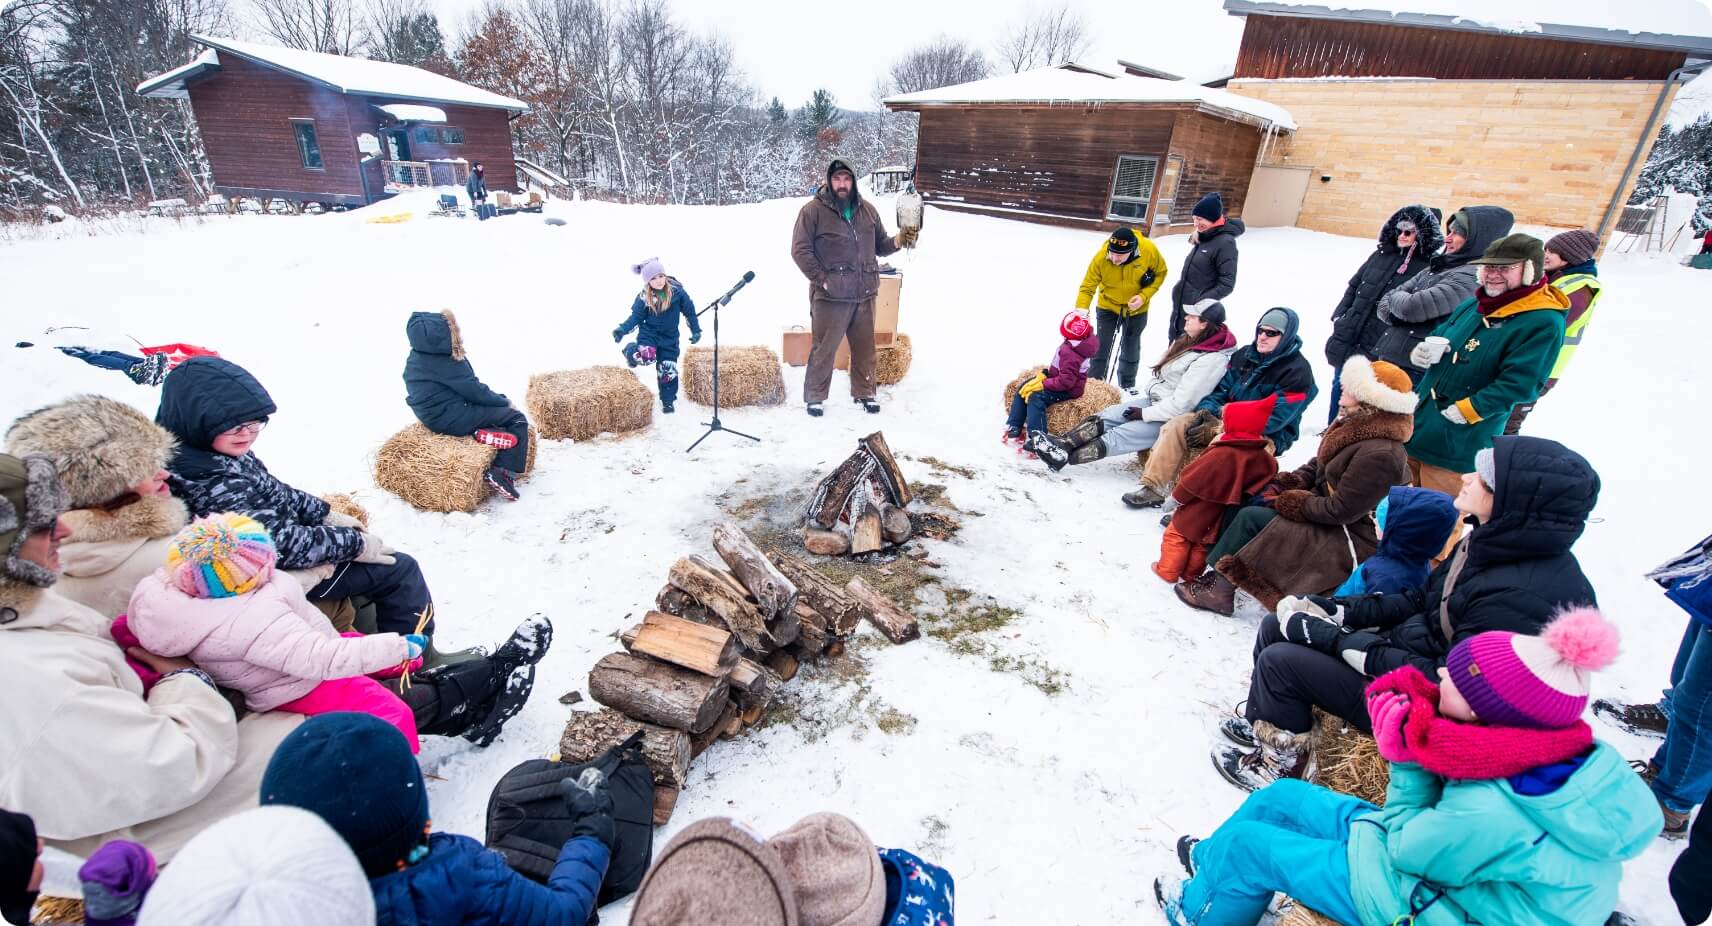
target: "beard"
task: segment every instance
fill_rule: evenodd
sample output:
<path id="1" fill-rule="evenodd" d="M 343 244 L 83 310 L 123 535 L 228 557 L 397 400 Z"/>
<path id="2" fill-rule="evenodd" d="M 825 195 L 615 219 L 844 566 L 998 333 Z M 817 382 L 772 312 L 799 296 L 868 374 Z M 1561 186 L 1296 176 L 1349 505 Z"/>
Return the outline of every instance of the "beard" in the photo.
<path id="1" fill-rule="evenodd" d="M 1483 289 L 1487 297 L 1496 297 L 1508 291 L 1508 289 L 1500 284 L 1484 284 Z"/>
<path id="2" fill-rule="evenodd" d="M 842 188 L 834 187 L 833 191 L 836 198 L 842 201 L 850 199 L 851 190 L 848 188 Z"/>

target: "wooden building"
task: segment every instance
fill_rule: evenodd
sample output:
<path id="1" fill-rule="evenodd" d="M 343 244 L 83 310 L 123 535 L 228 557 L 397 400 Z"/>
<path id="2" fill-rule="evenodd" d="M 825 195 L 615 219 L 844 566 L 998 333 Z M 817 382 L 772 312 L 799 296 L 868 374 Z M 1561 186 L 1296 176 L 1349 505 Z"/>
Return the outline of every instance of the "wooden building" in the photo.
<path id="1" fill-rule="evenodd" d="M 366 205 L 409 187 L 463 185 L 473 162 L 482 161 L 490 190 L 518 189 L 509 121 L 528 110 L 524 103 L 434 73 L 403 65 L 296 50 L 195 34 L 204 49 L 191 63 L 143 82 L 136 90 L 143 96 L 189 100 L 212 168 L 215 190 L 227 196 L 351 206 Z"/>
<path id="2" fill-rule="evenodd" d="M 1191 208 L 1204 193 L 1219 191 L 1230 214 L 1241 215 L 1255 161 L 1277 134 L 1295 128 L 1290 114 L 1281 107 L 1233 93 L 1188 83 L 1073 65 L 1039 70 L 887 98 L 888 109 L 920 113 L 915 182 L 925 201 L 937 206 L 1078 227 L 1107 229 L 1126 224 L 1151 235 L 1189 230 Z"/>
<path id="3" fill-rule="evenodd" d="M 1300 128 L 1264 151 L 1250 190 L 1266 201 L 1270 224 L 1292 224 L 1327 232 L 1368 235 L 1396 208 L 1415 201 L 1449 210 L 1479 202 L 1503 205 L 1524 225 L 1591 228 L 1607 238 L 1631 191 L 1677 88 L 1712 60 L 1712 14 L 1697 0 L 1659 0 L 1650 4 L 1541 5 L 1529 15 L 1580 19 L 1573 22 L 1511 22 L 1512 14 L 1469 0 L 1365 0 L 1354 9 L 1289 0 L 1226 0 L 1224 8 L 1246 20 L 1230 91 L 1287 107 Z"/>

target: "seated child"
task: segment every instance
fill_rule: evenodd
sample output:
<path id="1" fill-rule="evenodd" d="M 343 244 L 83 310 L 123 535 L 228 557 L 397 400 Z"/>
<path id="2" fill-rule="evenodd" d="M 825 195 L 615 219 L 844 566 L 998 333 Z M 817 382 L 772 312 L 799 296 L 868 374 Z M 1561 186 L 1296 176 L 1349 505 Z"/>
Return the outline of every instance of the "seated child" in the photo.
<path id="1" fill-rule="evenodd" d="M 406 332 L 411 349 L 405 363 L 403 378 L 407 388 L 407 401 L 419 421 L 432 432 L 455 436 L 471 436 L 500 450 L 483 476 L 491 490 L 511 501 L 519 500 L 514 478 L 525 470 L 528 448 L 528 421 L 523 413 L 512 407 L 505 395 L 494 392 L 480 381 L 466 357 L 456 319 L 449 310 L 438 312 L 415 312 L 408 318 Z"/>
<path id="2" fill-rule="evenodd" d="M 611 333 L 616 344 L 634 329 L 638 331 L 638 339 L 622 349 L 630 367 L 651 363 L 657 364 L 657 383 L 663 413 L 673 414 L 678 387 L 679 331 L 680 318 L 689 324 L 691 345 L 699 342 L 702 333 L 695 306 L 680 282 L 667 274 L 659 258 L 649 258 L 631 268 L 645 280 L 645 285 L 634 301 L 628 318 Z"/>
<path id="3" fill-rule="evenodd" d="M 1013 397 L 1002 441 L 1019 445 L 1019 452 L 1042 459 L 1054 470 L 1061 469 L 1068 461 L 1068 446 L 1050 439 L 1047 433 L 1046 408 L 1055 403 L 1080 398 L 1083 394 L 1093 358 L 1099 349 L 1100 341 L 1087 317 L 1079 311 L 1071 311 L 1061 319 L 1060 332 L 1063 341 L 1055 351 L 1050 365 L 1021 385 Z"/>
<path id="4" fill-rule="evenodd" d="M 1379 542 L 1376 552 L 1360 565 L 1350 577 L 1332 593 L 1332 597 L 1357 596 L 1370 593 L 1393 594 L 1420 588 L 1426 583 L 1433 559 L 1439 554 L 1459 518 L 1451 496 L 1433 490 L 1404 486 L 1391 488 L 1387 498 L 1381 501 L 1374 514 Z"/>
<path id="5" fill-rule="evenodd" d="M 431 832 L 428 796 L 420 767 L 396 734 L 371 716 L 346 713 L 313 717 L 281 741 L 261 779 L 260 804 L 301 807 L 322 817 L 349 845 L 368 878 L 378 924 L 507 924 L 511 926 L 580 926 L 589 921 L 606 871 L 615 834 L 612 797 L 603 779 L 586 789 L 570 778 L 564 782 L 564 803 L 573 834 L 558 851 L 557 862 L 544 885 L 510 869 L 502 855 L 467 836 Z"/>
<path id="6" fill-rule="evenodd" d="M 1151 566 L 1154 573 L 1170 584 L 1185 576 L 1200 576 L 1205 569 L 1208 551 L 1217 539 L 1228 508 L 1241 505 L 1263 489 L 1278 472 L 1277 462 L 1262 434 L 1276 401 L 1275 394 L 1257 400 L 1227 403 L 1223 408 L 1224 431 L 1205 452 L 1184 468 L 1164 508 L 1171 517 L 1162 540 L 1159 560 Z"/>
<path id="7" fill-rule="evenodd" d="M 276 550 L 261 524 L 244 515 L 224 514 L 194 521 L 174 538 L 164 567 L 141 581 L 133 592 L 125 620 L 145 649 L 160 656 L 187 657 L 219 685 L 242 693 L 250 711 L 282 710 L 311 715 L 337 711 L 371 712 L 397 727 L 406 736 L 413 754 L 419 747 L 413 713 L 398 696 L 367 675 L 405 664 L 421 656 L 427 640 L 421 636 L 386 633 L 342 638 L 321 613 L 307 601 L 299 581 L 275 569 Z"/>
<path id="8" fill-rule="evenodd" d="M 1278 890 L 1339 923 L 1462 926 L 1466 924 L 1603 924 L 1616 904 L 1623 863 L 1642 854 L 1662 828 L 1662 816 L 1645 783 L 1614 748 L 1596 741 L 1582 715 L 1588 703 L 1589 675 L 1609 664 L 1618 652 L 1618 632 L 1593 608 L 1576 608 L 1555 618 L 1537 637 L 1496 630 L 1472 636 L 1451 649 L 1437 685 L 1410 664 L 1378 678 L 1366 690 L 1378 751 L 1392 764 L 1385 808 L 1289 778 L 1257 791 L 1210 838 L 1180 838 L 1177 854 L 1190 879 L 1157 878 L 1155 897 L 1174 926 L 1255 925 Z"/>

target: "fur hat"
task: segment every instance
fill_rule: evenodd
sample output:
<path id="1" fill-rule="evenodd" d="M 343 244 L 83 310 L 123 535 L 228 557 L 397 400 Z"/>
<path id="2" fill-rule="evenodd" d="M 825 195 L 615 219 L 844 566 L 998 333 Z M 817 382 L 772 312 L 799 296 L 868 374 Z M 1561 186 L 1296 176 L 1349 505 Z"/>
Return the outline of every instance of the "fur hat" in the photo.
<path id="1" fill-rule="evenodd" d="M 1224 216 L 1224 208 L 1221 195 L 1215 191 L 1206 194 L 1194 205 L 1192 212 L 1193 217 L 1201 218 L 1215 223 Z"/>
<path id="2" fill-rule="evenodd" d="M 662 261 L 657 257 L 651 257 L 631 266 L 633 271 L 645 281 L 650 281 L 654 278 L 666 272 Z"/>
<path id="3" fill-rule="evenodd" d="M 252 926 L 291 926 L 312 923 L 322 926 L 356 926 L 375 923 L 375 907 L 370 885 L 345 841 L 317 815 L 296 807 L 268 806 L 254 808 L 216 822 L 190 840 L 161 873 L 142 907 L 137 926 L 211 926 L 238 922 Z"/>
<path id="4" fill-rule="evenodd" d="M 68 495 L 58 480 L 51 457 L 37 454 L 20 458 L 9 455 L 0 455 L 0 558 L 0 590 L 15 584 L 44 588 L 52 585 L 59 576 L 52 570 L 21 558 L 23 544 L 32 532 L 52 528 L 68 505 Z"/>
<path id="5" fill-rule="evenodd" d="M 221 513 L 199 519 L 182 529 L 173 539 L 168 549 L 166 567 L 172 584 L 187 595 L 202 599 L 230 597 L 249 593 L 266 584 L 273 574 L 277 553 L 274 543 L 262 524 L 247 516 L 235 513 Z"/>
<path id="6" fill-rule="evenodd" d="M 753 926 L 799 926 L 799 905 L 790 874 L 776 849 L 750 828 L 726 818 L 708 818 L 692 824 L 675 835 L 657 855 L 636 895 L 631 914 L 631 926 L 688 926 L 711 923 L 744 923 Z"/>
<path id="7" fill-rule="evenodd" d="M 1593 260 L 1600 243 L 1597 234 L 1583 228 L 1561 233 L 1550 238 L 1545 245 L 1545 250 L 1552 251 L 1564 260 L 1566 264 L 1575 265 Z"/>
<path id="8" fill-rule="evenodd" d="M 1385 412 L 1400 414 L 1412 414 L 1419 403 L 1412 380 L 1402 369 L 1386 361 L 1371 362 L 1359 353 L 1350 357 L 1343 366 L 1340 378 L 1342 390 L 1364 404 Z"/>
<path id="9" fill-rule="evenodd" d="M 885 874 L 876 846 L 853 820 L 835 813 L 817 813 L 804 818 L 766 842 L 777 852 L 794 885 L 802 926 L 872 926 L 881 922 L 885 910 L 887 891 Z"/>
<path id="10" fill-rule="evenodd" d="M 1491 630 L 1471 637 L 1454 646 L 1445 661 L 1449 677 L 1480 721 L 1493 726 L 1554 729 L 1571 726 L 1581 718 L 1589 699 L 1589 675 L 1609 665 L 1618 654 L 1619 632 L 1594 607 L 1580 607 L 1567 610 L 1547 624 L 1538 636 Z"/>
<path id="11" fill-rule="evenodd" d="M 16 420 L 5 435 L 7 452 L 20 456 L 37 452 L 51 457 L 70 499 L 70 509 L 98 507 L 125 494 L 130 488 L 149 479 L 166 468 L 177 444 L 171 434 L 143 413 L 122 402 L 98 395 L 81 395 L 28 413 Z"/>
<path id="12" fill-rule="evenodd" d="M 1215 299 L 1208 298 L 1199 301 L 1184 308 L 1184 315 L 1198 317 L 1210 328 L 1215 328 L 1224 323 L 1227 317 L 1227 312 L 1222 303 Z"/>
<path id="13" fill-rule="evenodd" d="M 1085 339 L 1093 333 L 1093 328 L 1085 314 L 1079 311 L 1072 311 L 1065 314 L 1061 320 L 1060 329 L 1061 336 L 1070 341 L 1079 341 Z"/>

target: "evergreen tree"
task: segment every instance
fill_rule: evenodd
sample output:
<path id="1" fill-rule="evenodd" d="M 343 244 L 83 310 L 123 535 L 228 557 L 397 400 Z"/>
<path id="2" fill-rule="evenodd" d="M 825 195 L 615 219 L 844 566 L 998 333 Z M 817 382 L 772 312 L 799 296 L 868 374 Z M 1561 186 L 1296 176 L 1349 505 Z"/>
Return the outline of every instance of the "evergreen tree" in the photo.
<path id="1" fill-rule="evenodd" d="M 1671 187 L 1698 196 L 1697 212 L 1694 224 L 1697 231 L 1703 232 L 1712 225 L 1712 114 L 1702 116 L 1687 127 L 1677 130 L 1667 125 L 1663 127 L 1647 161 L 1640 172 L 1630 204 L 1635 205 L 1645 204 Z"/>

